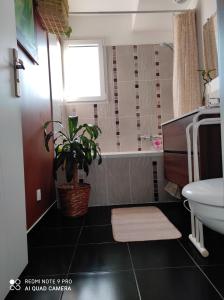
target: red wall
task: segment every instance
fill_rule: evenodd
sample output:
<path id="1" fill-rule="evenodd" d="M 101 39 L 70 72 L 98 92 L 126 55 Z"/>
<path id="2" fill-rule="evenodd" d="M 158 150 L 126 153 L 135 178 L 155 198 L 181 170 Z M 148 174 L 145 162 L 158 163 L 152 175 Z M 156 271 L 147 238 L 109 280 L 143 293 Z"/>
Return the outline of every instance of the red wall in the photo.
<path id="1" fill-rule="evenodd" d="M 37 26 L 38 61 L 39 65 L 34 64 L 20 48 L 19 51 L 19 57 L 23 60 L 25 67 L 25 71 L 20 71 L 21 77 L 21 100 L 23 136 L 24 158 L 25 180 L 26 202 L 27 224 L 27 228 L 30 228 L 35 222 L 46 210 L 54 201 L 54 185 L 52 177 L 52 168 L 53 150 L 50 154 L 45 151 L 43 137 L 43 131 L 42 127 L 44 122 L 51 119 L 51 103 L 50 96 L 49 73 L 47 38 L 46 34 L 38 24 Z M 36 190 L 40 188 L 41 189 L 42 195 L 42 200 L 38 202 L 36 200 Z"/>

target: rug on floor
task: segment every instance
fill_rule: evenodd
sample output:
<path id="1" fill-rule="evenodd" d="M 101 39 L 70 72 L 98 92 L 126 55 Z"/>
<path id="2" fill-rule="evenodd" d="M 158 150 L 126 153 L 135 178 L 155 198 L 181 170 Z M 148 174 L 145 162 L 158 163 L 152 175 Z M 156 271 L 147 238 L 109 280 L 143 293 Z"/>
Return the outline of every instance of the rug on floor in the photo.
<path id="1" fill-rule="evenodd" d="M 139 207 L 117 208 L 112 209 L 112 224 L 113 236 L 115 241 L 122 242 L 144 241 L 157 240 L 179 239 L 182 235 L 177 229 L 162 212 L 159 208 L 151 206 L 146 207 Z"/>

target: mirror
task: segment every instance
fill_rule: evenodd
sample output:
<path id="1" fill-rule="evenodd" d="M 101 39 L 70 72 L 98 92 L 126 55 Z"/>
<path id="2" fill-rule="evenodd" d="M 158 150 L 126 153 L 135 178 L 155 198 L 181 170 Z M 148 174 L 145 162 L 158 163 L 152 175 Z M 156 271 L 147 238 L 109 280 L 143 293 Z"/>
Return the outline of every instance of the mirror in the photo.
<path id="1" fill-rule="evenodd" d="M 204 59 L 204 68 L 206 72 L 209 72 L 209 76 L 213 79 L 217 77 L 218 75 L 218 65 L 217 44 L 217 15 L 215 12 L 215 14 L 208 18 L 206 23 L 203 26 L 203 31 Z"/>

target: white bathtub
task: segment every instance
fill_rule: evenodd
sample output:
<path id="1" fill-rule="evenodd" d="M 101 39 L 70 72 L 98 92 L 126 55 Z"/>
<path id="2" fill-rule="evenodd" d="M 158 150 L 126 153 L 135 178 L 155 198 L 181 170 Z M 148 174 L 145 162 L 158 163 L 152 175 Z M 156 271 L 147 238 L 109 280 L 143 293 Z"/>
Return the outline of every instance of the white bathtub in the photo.
<path id="1" fill-rule="evenodd" d="M 126 157 L 142 157 L 149 156 L 154 157 L 159 156 L 163 156 L 163 151 L 161 150 L 151 150 L 147 151 L 139 151 L 121 152 L 106 152 L 102 153 L 102 157 L 105 158 L 109 158 Z"/>
<path id="2" fill-rule="evenodd" d="M 90 173 L 87 179 L 91 186 L 90 206 L 116 205 L 139 204 L 158 202 L 166 202 L 172 200 L 164 190 L 166 182 L 164 178 L 163 161 L 163 151 L 137 151 L 135 152 L 122 152 L 102 153 L 103 162 L 99 167 L 96 161 L 91 167 Z"/>

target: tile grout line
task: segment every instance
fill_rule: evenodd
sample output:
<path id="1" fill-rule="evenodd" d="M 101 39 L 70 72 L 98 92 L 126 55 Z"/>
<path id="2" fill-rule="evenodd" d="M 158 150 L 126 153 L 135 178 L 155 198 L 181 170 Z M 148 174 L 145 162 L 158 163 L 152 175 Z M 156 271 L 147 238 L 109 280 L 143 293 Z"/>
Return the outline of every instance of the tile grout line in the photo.
<path id="1" fill-rule="evenodd" d="M 68 276 L 73 262 L 74 256 L 75 258 L 76 251 L 78 247 L 79 243 L 79 240 L 83 231 L 83 225 L 80 229 L 79 235 L 78 235 L 75 246 L 74 245 L 74 250 L 72 255 L 71 262 L 69 266 L 68 271 L 66 275 Z"/>
<path id="2" fill-rule="evenodd" d="M 84 226 L 83 224 L 85 223 L 83 221 L 82 227 L 81 225 L 80 231 L 75 244 L 73 253 L 71 259 L 70 266 L 69 264 L 68 270 L 66 274 L 67 279 L 69 275 L 69 272 L 71 268 L 73 261 L 73 260 L 75 256 L 78 245 L 79 240 L 81 236 Z M 59 298 L 59 300 L 62 300 L 63 299 L 63 295 L 64 293 L 63 291 Z"/>
<path id="3" fill-rule="evenodd" d="M 207 280 L 209 283 L 214 289 L 220 297 L 223 300 L 224 300 L 224 297 L 223 296 L 212 282 L 200 266 L 191 255 L 189 252 L 179 240 L 178 241 L 179 245 L 181 246 L 193 262 L 198 269 L 203 275 Z"/>
<path id="4" fill-rule="evenodd" d="M 128 250 L 131 262 L 132 268 L 132 269 L 134 276 L 135 281 L 138 295 L 139 296 L 139 300 L 143 299 L 141 297 L 141 295 L 138 283 L 137 276 L 135 271 L 133 262 L 130 249 L 129 244 L 128 242 L 127 244 Z"/>

